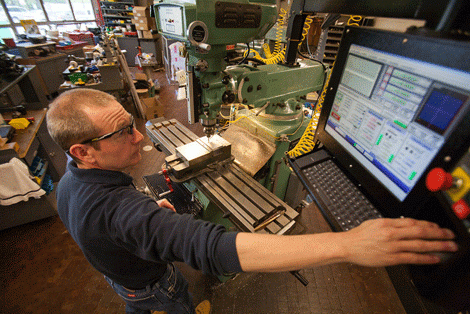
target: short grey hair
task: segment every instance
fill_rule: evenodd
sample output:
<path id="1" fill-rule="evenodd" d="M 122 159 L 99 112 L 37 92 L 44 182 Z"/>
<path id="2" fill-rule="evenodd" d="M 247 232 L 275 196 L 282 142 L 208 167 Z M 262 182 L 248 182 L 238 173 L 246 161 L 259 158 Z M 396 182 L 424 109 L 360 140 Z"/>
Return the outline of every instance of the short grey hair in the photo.
<path id="1" fill-rule="evenodd" d="M 104 92 L 92 89 L 84 88 L 77 88 L 65 92 L 60 95 L 49 105 L 49 109 L 46 116 L 48 131 L 52 138 L 64 151 L 68 151 L 71 146 L 99 135 L 98 127 L 92 123 L 85 111 L 86 108 L 101 108 L 109 106 L 111 102 L 116 101 L 115 97 Z"/>

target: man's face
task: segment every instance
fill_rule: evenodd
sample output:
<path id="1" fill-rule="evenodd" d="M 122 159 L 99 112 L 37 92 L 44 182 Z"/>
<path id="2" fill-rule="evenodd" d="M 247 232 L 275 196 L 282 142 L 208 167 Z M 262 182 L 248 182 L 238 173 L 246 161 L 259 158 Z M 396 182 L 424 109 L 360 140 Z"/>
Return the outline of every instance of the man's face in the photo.
<path id="1" fill-rule="evenodd" d="M 103 169 L 121 171 L 125 168 L 136 164 L 141 160 L 140 143 L 143 139 L 143 135 L 134 127 L 133 134 L 129 134 L 128 129 L 124 129 L 108 138 L 99 141 L 99 150 L 95 149 L 89 144 L 89 151 L 93 156 L 94 160 L 93 167 Z M 101 130 L 97 137 L 119 130 L 131 124 L 131 115 L 115 100 L 110 107 L 102 108 L 87 108 L 86 112 L 94 123 Z"/>

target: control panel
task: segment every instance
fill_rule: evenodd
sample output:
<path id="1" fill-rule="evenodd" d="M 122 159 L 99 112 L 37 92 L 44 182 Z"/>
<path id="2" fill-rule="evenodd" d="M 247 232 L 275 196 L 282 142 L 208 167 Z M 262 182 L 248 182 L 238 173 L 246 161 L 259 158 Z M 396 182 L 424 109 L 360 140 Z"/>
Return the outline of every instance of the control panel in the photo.
<path id="1" fill-rule="evenodd" d="M 421 218 L 435 222 L 442 226 L 453 230 L 456 235 L 456 241 L 459 246 L 458 252 L 452 253 L 437 253 L 441 258 L 441 263 L 433 266 L 410 266 L 410 272 L 413 282 L 420 293 L 425 297 L 445 308 L 450 308 L 457 311 L 464 311 L 470 309 L 470 283 L 470 270 L 468 266 L 470 262 L 470 146 L 463 155 L 455 164 L 453 168 L 445 170 L 439 167 L 435 167 L 428 172 L 426 178 L 426 187 L 434 197 L 428 205 Z"/>
<path id="2" fill-rule="evenodd" d="M 470 147 L 466 154 L 461 159 L 456 166 L 450 173 L 441 168 L 433 168 L 428 174 L 426 178 L 426 187 L 432 192 L 441 192 L 452 211 L 462 223 L 470 234 Z"/>

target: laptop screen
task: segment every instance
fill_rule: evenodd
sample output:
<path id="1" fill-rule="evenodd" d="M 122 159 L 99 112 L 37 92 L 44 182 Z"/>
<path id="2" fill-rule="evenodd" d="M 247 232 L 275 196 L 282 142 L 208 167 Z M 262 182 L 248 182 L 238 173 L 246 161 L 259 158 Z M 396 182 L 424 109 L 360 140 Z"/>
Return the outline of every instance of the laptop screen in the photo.
<path id="1" fill-rule="evenodd" d="M 339 144 L 355 158 L 397 198 L 401 201 L 407 196 L 442 146 L 454 126 L 458 116 L 462 114 L 464 106 L 468 104 L 470 96 L 470 73 L 449 68 L 358 45 L 352 44 L 350 48 L 325 129 Z"/>

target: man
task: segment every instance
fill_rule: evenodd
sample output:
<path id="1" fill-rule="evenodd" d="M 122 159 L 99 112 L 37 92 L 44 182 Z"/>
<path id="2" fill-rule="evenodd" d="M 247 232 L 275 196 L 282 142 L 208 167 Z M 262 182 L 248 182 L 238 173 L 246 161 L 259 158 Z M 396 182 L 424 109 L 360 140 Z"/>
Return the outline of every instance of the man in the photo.
<path id="1" fill-rule="evenodd" d="M 240 272 L 275 272 L 295 270 L 333 263 L 348 262 L 366 266 L 382 266 L 406 263 L 423 264 L 439 263 L 439 258 L 433 252 L 457 251 L 457 245 L 452 241 L 453 233 L 432 223 L 410 219 L 380 219 L 369 221 L 348 232 L 290 236 L 283 236 L 228 232 L 221 226 L 176 213 L 172 205 L 165 200 L 156 202 L 136 190 L 132 184 L 132 178 L 122 171 L 138 163 L 141 159 L 140 146 L 143 136 L 134 126 L 133 118 L 111 95 L 88 89 L 75 89 L 62 94 L 50 106 L 47 116 L 48 130 L 55 141 L 75 160 L 68 164 L 68 171 L 61 180 L 57 189 L 58 209 L 60 217 L 90 263 L 103 274 L 114 289 L 126 302 L 126 313 L 148 313 L 152 310 L 166 311 L 170 313 L 195 313 L 186 281 L 171 262 L 180 261 L 204 272 L 217 275 Z"/>

